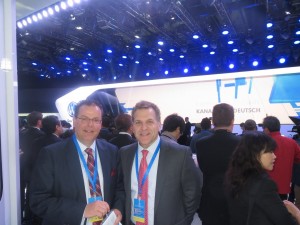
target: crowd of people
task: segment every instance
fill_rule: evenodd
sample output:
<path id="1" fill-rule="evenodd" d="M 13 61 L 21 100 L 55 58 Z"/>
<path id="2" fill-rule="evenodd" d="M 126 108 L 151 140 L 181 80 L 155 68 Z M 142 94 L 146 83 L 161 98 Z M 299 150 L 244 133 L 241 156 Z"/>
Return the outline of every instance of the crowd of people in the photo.
<path id="1" fill-rule="evenodd" d="M 244 121 L 242 135 L 233 134 L 234 120 L 234 107 L 225 103 L 218 104 L 213 107 L 211 118 L 203 118 L 191 136 L 192 125 L 188 117 L 183 118 L 177 114 L 171 114 L 161 121 L 160 109 L 153 102 L 143 101 L 136 103 L 131 114 L 120 114 L 115 118 L 111 118 L 104 114 L 102 106 L 96 100 L 82 100 L 75 108 L 72 125 L 54 115 L 43 117 L 42 113 L 34 111 L 27 116 L 27 124 L 20 123 L 20 160 L 22 221 L 22 225 L 54 224 L 94 225 L 101 224 L 108 215 L 114 216 L 114 224 L 133 225 L 191 225 L 195 214 L 199 215 L 202 225 L 279 225 L 300 224 L 299 195 L 300 186 L 299 182 L 300 148 L 296 141 L 291 138 L 283 137 L 280 132 L 280 122 L 276 116 L 265 116 L 262 125 L 263 131 L 258 133 L 256 122 L 251 119 Z M 196 155 L 196 161 L 191 155 Z"/>

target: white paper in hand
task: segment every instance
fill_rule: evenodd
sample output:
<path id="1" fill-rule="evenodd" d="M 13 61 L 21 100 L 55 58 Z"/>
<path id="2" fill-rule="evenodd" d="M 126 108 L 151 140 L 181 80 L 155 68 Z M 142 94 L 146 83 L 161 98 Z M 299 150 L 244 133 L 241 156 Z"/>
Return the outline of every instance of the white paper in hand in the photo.
<path id="1" fill-rule="evenodd" d="M 102 223 L 102 225 L 114 225 L 114 223 L 117 217 L 114 211 L 111 211 L 106 217 Z M 122 225 L 120 222 L 119 225 Z"/>

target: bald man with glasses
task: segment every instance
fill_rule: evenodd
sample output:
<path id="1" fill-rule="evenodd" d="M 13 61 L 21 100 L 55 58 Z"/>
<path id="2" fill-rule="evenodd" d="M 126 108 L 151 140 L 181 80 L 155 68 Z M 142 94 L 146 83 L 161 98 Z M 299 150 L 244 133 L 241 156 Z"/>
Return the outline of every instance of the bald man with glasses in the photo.
<path id="1" fill-rule="evenodd" d="M 101 128 L 102 108 L 97 102 L 89 100 L 83 100 L 77 104 L 74 114 L 73 123 L 75 134 L 70 138 L 57 144 L 51 145 L 42 149 L 36 164 L 31 184 L 30 203 L 31 208 L 34 213 L 43 219 L 43 224 L 55 225 L 64 224 L 78 224 L 93 225 L 100 224 L 104 216 L 110 211 L 110 207 L 114 197 L 116 179 L 117 147 L 103 140 L 96 139 Z"/>

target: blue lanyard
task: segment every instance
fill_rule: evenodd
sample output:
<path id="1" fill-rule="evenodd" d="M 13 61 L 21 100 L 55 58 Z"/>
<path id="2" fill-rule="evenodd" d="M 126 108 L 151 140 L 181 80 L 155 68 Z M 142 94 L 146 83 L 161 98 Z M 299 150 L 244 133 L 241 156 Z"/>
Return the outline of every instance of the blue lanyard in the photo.
<path id="1" fill-rule="evenodd" d="M 92 185 L 94 193 L 96 192 L 96 185 L 98 173 L 97 164 L 97 157 L 95 153 L 94 156 L 95 154 L 94 161 L 95 159 L 94 166 L 94 176 L 92 179 L 90 172 L 88 168 L 87 163 L 83 155 L 80 147 L 75 135 L 73 135 L 73 141 L 75 145 L 81 160 L 87 175 L 89 180 Z M 96 151 L 95 152 L 96 154 Z"/>
<path id="2" fill-rule="evenodd" d="M 138 194 L 140 195 L 142 191 L 142 188 L 147 178 L 147 176 L 148 176 L 154 161 L 160 149 L 160 140 L 159 142 L 154 153 L 152 157 L 145 173 L 142 179 L 141 185 L 139 182 L 139 178 L 138 180 L 139 175 L 137 174 L 139 174 L 138 161 L 138 149 L 137 149 L 135 158 L 136 166 L 136 174 L 138 182 Z"/>

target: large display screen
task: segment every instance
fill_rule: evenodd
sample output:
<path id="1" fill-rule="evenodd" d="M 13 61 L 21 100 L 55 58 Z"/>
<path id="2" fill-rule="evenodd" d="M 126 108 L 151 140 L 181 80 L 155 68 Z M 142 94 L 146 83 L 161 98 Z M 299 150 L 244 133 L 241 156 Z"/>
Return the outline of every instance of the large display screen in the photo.
<path id="1" fill-rule="evenodd" d="M 254 119 L 257 123 L 261 123 L 264 117 L 268 115 L 273 115 L 279 118 L 281 124 L 294 124 L 288 116 L 300 116 L 300 67 L 287 68 L 244 72 L 201 76 L 174 78 L 148 81 L 144 81 L 80 87 L 56 100 L 56 106 L 61 117 L 66 120 L 71 121 L 74 107 L 80 100 L 88 98 L 98 99 L 103 106 L 105 113 L 114 116 L 121 112 L 130 112 L 136 103 L 141 100 L 145 100 L 153 102 L 161 109 L 162 121 L 168 114 L 177 113 L 183 117 L 189 116 L 190 121 L 201 121 L 202 118 L 212 116 L 212 109 L 215 104 L 222 103 L 227 103 L 232 105 L 235 110 L 235 124 L 238 124 L 248 119 Z"/>

